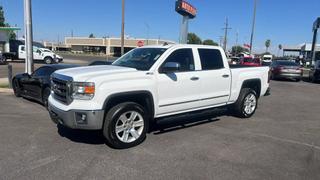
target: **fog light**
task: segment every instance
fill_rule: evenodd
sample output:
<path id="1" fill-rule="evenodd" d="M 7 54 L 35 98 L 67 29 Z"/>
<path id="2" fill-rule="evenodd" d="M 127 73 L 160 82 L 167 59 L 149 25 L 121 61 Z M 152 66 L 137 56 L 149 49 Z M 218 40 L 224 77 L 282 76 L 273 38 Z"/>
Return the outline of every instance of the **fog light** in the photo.
<path id="1" fill-rule="evenodd" d="M 85 113 L 76 113 L 76 123 L 79 124 L 87 124 L 87 114 Z"/>

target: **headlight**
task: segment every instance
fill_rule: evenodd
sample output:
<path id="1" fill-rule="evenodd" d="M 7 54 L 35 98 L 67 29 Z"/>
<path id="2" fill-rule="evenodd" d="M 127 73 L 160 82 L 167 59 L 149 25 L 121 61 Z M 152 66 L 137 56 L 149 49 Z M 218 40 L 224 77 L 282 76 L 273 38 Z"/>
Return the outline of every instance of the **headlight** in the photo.
<path id="1" fill-rule="evenodd" d="M 73 82 L 72 85 L 72 96 L 70 96 L 74 99 L 85 100 L 89 100 L 93 98 L 95 93 L 95 84 L 91 82 Z"/>

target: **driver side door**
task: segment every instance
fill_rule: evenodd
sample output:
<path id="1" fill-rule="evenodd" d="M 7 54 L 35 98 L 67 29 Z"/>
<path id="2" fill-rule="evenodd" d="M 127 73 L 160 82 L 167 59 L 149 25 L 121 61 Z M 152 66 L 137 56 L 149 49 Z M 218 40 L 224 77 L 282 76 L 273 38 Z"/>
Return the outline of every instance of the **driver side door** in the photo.
<path id="1" fill-rule="evenodd" d="M 184 48 L 182 49 L 178 49 L 172 52 L 160 67 L 157 76 L 158 103 L 158 108 L 157 117 L 168 115 L 171 113 L 186 111 L 190 110 L 198 106 L 199 93 L 201 93 L 201 85 L 199 80 L 198 71 L 196 71 L 196 64 L 193 54 L 193 48 Z M 180 69 L 175 72 L 165 73 L 167 72 L 162 72 L 161 68 L 167 63 L 173 63 L 171 62 L 180 64 Z"/>

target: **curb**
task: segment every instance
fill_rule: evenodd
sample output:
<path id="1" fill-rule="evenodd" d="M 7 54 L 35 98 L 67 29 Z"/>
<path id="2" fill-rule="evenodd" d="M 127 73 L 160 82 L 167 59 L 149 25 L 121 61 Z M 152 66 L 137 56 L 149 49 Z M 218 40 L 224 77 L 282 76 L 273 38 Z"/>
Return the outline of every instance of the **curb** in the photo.
<path id="1" fill-rule="evenodd" d="M 13 90 L 8 88 L 0 88 L 0 93 L 13 93 Z"/>

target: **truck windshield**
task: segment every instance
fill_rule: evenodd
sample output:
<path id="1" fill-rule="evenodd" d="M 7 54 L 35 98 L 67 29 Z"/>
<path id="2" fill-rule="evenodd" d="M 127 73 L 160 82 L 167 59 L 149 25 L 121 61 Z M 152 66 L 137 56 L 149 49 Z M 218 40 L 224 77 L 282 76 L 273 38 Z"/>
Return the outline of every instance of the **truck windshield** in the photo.
<path id="1" fill-rule="evenodd" d="M 133 50 L 121 57 L 113 63 L 112 64 L 112 65 L 119 66 L 134 68 L 138 70 L 140 70 L 144 71 L 149 70 L 152 66 L 167 49 L 165 48 L 138 48 Z"/>

